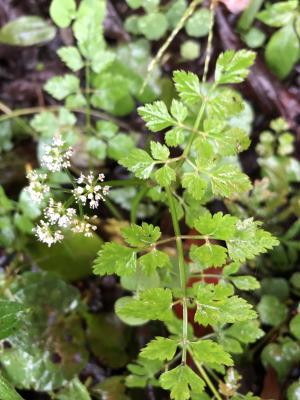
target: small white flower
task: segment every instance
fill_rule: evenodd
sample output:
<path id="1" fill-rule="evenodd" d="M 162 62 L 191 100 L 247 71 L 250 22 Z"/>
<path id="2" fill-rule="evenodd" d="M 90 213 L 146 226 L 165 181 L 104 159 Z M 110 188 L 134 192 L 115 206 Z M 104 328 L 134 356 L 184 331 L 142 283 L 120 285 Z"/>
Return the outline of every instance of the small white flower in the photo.
<path id="1" fill-rule="evenodd" d="M 82 186 L 77 187 L 73 190 L 73 194 L 77 202 L 84 204 L 89 203 L 90 208 L 94 209 L 98 207 L 100 201 L 105 201 L 105 197 L 109 191 L 109 186 L 103 186 L 98 183 L 103 182 L 105 178 L 104 174 L 100 174 L 96 178 L 93 172 L 89 172 L 88 176 L 81 173 L 80 177 L 77 179 L 77 183 Z"/>
<path id="2" fill-rule="evenodd" d="M 34 227 L 34 232 L 39 241 L 40 241 L 46 244 L 50 247 L 54 244 L 63 240 L 64 236 L 60 230 L 54 230 L 50 223 L 45 221 L 41 220 L 39 225 L 37 225 L 35 229 Z"/>
<path id="3" fill-rule="evenodd" d="M 45 183 L 47 176 L 46 174 L 40 173 L 34 170 L 32 170 L 27 174 L 27 178 L 29 181 L 29 185 L 26 189 L 26 190 L 31 198 L 35 203 L 41 203 L 44 199 L 47 194 L 49 194 L 50 190 L 49 186 Z"/>
<path id="4" fill-rule="evenodd" d="M 67 147 L 64 141 L 62 140 L 61 135 L 56 135 L 51 145 L 47 145 L 45 148 L 45 152 L 41 160 L 41 164 L 51 172 L 58 172 L 65 168 L 70 167 L 70 158 L 73 153 L 72 147 Z"/>
<path id="5" fill-rule="evenodd" d="M 49 200 L 49 204 L 48 206 L 44 211 L 44 213 L 45 217 L 50 224 L 51 225 L 57 225 L 61 228 L 65 228 L 69 227 L 72 223 L 76 214 L 76 210 L 73 208 L 65 208 L 63 204 L 60 202 L 55 202 L 52 198 Z"/>
<path id="6" fill-rule="evenodd" d="M 80 220 L 79 219 L 75 220 L 74 219 L 74 223 L 71 229 L 74 233 L 83 233 L 85 237 L 90 237 L 93 235 L 93 231 L 97 230 L 97 227 L 88 222 L 89 221 L 89 217 L 88 216 L 84 216 L 84 219 Z"/>

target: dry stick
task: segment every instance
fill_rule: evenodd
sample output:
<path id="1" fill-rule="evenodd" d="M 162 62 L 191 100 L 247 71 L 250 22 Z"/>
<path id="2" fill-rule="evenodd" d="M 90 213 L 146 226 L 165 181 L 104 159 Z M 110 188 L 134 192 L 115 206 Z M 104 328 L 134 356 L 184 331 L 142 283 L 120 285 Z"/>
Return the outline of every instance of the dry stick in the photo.
<path id="1" fill-rule="evenodd" d="M 183 27 L 188 18 L 193 14 L 196 8 L 203 0 L 193 0 L 182 16 L 180 20 L 176 26 L 162 46 L 160 48 L 155 57 L 150 63 L 148 66 L 147 70 L 147 74 L 142 86 L 140 93 L 143 93 L 144 90 L 149 81 L 150 77 L 151 74 L 154 68 L 161 60 L 163 55 L 178 33 Z"/>
<path id="2" fill-rule="evenodd" d="M 208 39 L 207 46 L 204 70 L 202 82 L 205 83 L 207 79 L 207 75 L 210 61 L 212 52 L 212 48 L 213 32 L 215 16 L 215 10 L 217 3 L 218 0 L 211 0 L 210 9 L 211 13 L 211 17 L 210 22 Z"/>

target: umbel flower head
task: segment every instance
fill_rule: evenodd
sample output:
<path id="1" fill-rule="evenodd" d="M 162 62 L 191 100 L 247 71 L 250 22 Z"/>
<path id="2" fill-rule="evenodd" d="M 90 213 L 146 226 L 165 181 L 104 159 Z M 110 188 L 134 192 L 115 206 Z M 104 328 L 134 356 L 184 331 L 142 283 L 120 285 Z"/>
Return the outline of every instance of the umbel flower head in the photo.
<path id="1" fill-rule="evenodd" d="M 101 184 L 104 180 L 105 177 L 104 174 L 99 174 L 98 177 L 95 177 L 94 173 L 90 171 L 88 175 L 81 174 L 77 181 L 79 186 L 72 191 L 75 198 L 76 202 L 80 203 L 84 205 L 88 203 L 90 208 L 94 209 L 98 207 L 100 201 L 105 201 L 105 197 L 109 191 L 109 186 L 106 185 L 104 186 Z"/>
<path id="2" fill-rule="evenodd" d="M 76 210 L 73 208 L 65 208 L 63 204 L 61 202 L 57 202 L 57 204 L 52 198 L 49 200 L 49 204 L 44 211 L 45 218 L 48 220 L 51 225 L 55 225 L 56 224 L 61 228 L 66 228 L 70 226 L 73 222 L 75 216 L 76 218 Z"/>
<path id="3" fill-rule="evenodd" d="M 66 145 L 62 139 L 61 135 L 55 135 L 53 142 L 49 145 L 45 145 L 45 152 L 41 160 L 41 165 L 48 169 L 49 171 L 54 172 L 58 172 L 65 168 L 70 167 L 70 157 L 72 156 L 73 152 L 72 148 Z"/>
<path id="4" fill-rule="evenodd" d="M 64 236 L 60 230 L 55 229 L 55 227 L 48 222 L 41 220 L 39 224 L 33 230 L 38 240 L 46 244 L 50 247 L 54 244 L 63 240 Z"/>
<path id="5" fill-rule="evenodd" d="M 33 202 L 37 203 L 41 203 L 49 193 L 50 192 L 50 188 L 49 187 L 45 182 L 47 178 L 47 175 L 42 173 L 38 173 L 37 171 L 33 170 L 27 174 L 27 178 L 29 181 L 29 185 L 26 189 L 27 192 L 31 198 Z"/>
<path id="6" fill-rule="evenodd" d="M 60 202 L 55 202 L 52 198 L 49 200 L 49 204 L 44 211 L 44 220 L 41 220 L 39 224 L 33 230 L 38 240 L 46 244 L 50 247 L 54 244 L 60 242 L 64 239 L 64 235 L 62 229 L 69 229 L 75 233 L 82 233 L 86 237 L 91 237 L 93 232 L 98 228 L 89 222 L 89 216 L 84 216 L 81 220 L 77 217 L 75 208 L 67 208 Z"/>

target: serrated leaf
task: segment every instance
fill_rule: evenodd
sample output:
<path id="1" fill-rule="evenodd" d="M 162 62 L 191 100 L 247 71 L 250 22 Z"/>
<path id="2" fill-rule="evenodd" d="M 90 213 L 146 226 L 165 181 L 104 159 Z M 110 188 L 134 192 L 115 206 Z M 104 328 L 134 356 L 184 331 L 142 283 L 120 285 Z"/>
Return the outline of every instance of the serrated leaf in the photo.
<path id="1" fill-rule="evenodd" d="M 193 261 L 197 261 L 200 265 L 200 268 L 203 269 L 210 267 L 219 267 L 225 264 L 227 257 L 227 250 L 225 247 L 218 245 L 208 243 L 199 247 L 191 245 L 190 256 Z"/>
<path id="2" fill-rule="evenodd" d="M 235 323 L 225 331 L 225 334 L 235 338 L 245 344 L 252 343 L 261 338 L 265 334 L 263 330 L 259 328 L 259 324 L 258 320 L 251 320 L 247 321 L 244 321 Z"/>
<path id="3" fill-rule="evenodd" d="M 157 337 L 149 343 L 148 343 L 146 347 L 141 350 L 140 356 L 152 360 L 159 360 L 163 361 L 167 360 L 169 361 L 173 359 L 178 345 L 176 341 L 172 339 L 170 339 L 163 337 Z"/>
<path id="4" fill-rule="evenodd" d="M 226 128 L 222 126 L 222 125 L 218 127 L 218 120 L 209 119 L 204 121 L 204 131 L 208 134 L 204 139 L 198 138 L 201 145 L 204 140 L 208 140 L 213 147 L 214 148 L 214 152 L 223 156 L 228 156 L 237 154 L 242 151 L 247 149 L 250 144 L 250 140 L 246 132 L 241 129 L 236 127 L 230 128 Z"/>
<path id="5" fill-rule="evenodd" d="M 211 340 L 198 340 L 200 341 L 189 343 L 194 357 L 200 363 L 208 363 L 219 364 L 229 366 L 233 366 L 233 361 L 231 357 L 228 353 L 224 351 L 223 347 L 219 344 Z"/>
<path id="6" fill-rule="evenodd" d="M 173 99 L 171 104 L 171 108 L 170 110 L 172 115 L 176 120 L 177 121 L 181 123 L 184 122 L 188 115 L 188 110 L 186 106 L 185 108 L 185 105 L 179 101 L 175 99 Z"/>
<path id="7" fill-rule="evenodd" d="M 143 222 L 141 226 L 132 223 L 129 227 L 122 228 L 122 235 L 126 242 L 130 245 L 134 247 L 148 247 L 152 244 L 156 242 L 161 236 L 161 232 L 159 227 Z"/>
<path id="8" fill-rule="evenodd" d="M 176 174 L 174 170 L 175 169 L 173 169 L 167 165 L 164 166 L 156 171 L 154 175 L 156 180 L 160 186 L 166 187 L 170 186 L 171 183 L 176 180 Z"/>
<path id="9" fill-rule="evenodd" d="M 239 83 L 243 81 L 247 76 L 249 72 L 249 69 L 254 62 L 255 58 L 255 53 L 251 51 L 245 50 L 244 49 L 236 52 L 233 50 L 228 50 L 220 55 L 217 60 L 215 74 L 215 79 L 216 83 L 220 84 L 231 83 Z"/>
<path id="10" fill-rule="evenodd" d="M 60 28 L 64 28 L 68 27 L 75 15 L 76 8 L 76 4 L 75 0 L 52 0 L 50 7 L 50 15 L 52 19 Z"/>
<path id="11" fill-rule="evenodd" d="M 176 125 L 176 123 L 169 113 L 167 108 L 164 102 L 160 101 L 157 101 L 151 104 L 147 104 L 143 107 L 139 107 L 138 112 L 145 122 L 148 129 L 152 131 L 152 132 L 156 132 L 164 129 L 173 125 Z"/>
<path id="12" fill-rule="evenodd" d="M 191 105 L 198 103 L 202 98 L 200 90 L 200 84 L 199 79 L 197 75 L 191 72 L 181 71 L 174 71 L 173 78 L 177 92 L 178 92 L 179 96 L 186 104 Z"/>
<path id="13" fill-rule="evenodd" d="M 136 253 L 134 250 L 116 243 L 105 243 L 99 252 L 97 257 L 94 262 L 93 268 L 94 274 L 105 275 L 109 275 L 116 274 L 120 276 L 128 275 L 132 274 L 136 272 Z"/>
<path id="14" fill-rule="evenodd" d="M 238 289 L 247 291 L 250 290 L 260 289 L 260 284 L 256 278 L 252 276 L 249 276 L 245 275 L 243 276 L 231 277 L 231 281 Z"/>
<path id="15" fill-rule="evenodd" d="M 237 296 L 232 296 L 233 292 L 232 286 L 227 284 L 228 285 L 220 284 L 215 285 L 199 284 L 196 290 L 197 302 L 196 300 L 197 311 L 195 315 L 195 321 L 205 326 L 210 325 L 230 323 L 249 320 L 256 318 L 256 312 L 253 310 L 252 305 L 245 300 Z"/>
<path id="16" fill-rule="evenodd" d="M 190 72 L 182 71 L 175 71 L 173 75 L 173 79 L 175 84 L 176 89 L 180 97 L 186 104 L 191 105 L 198 103 L 202 98 L 200 90 L 200 84 L 198 76 Z"/>
<path id="17" fill-rule="evenodd" d="M 165 136 L 165 140 L 168 146 L 172 146 L 174 147 L 180 145 L 184 143 L 185 136 L 184 131 L 183 129 L 179 127 L 175 127 L 167 132 Z"/>
<path id="18" fill-rule="evenodd" d="M 73 75 L 67 74 L 63 76 L 57 76 L 52 78 L 45 84 L 44 89 L 56 99 L 58 100 L 62 100 L 68 96 L 75 93 L 79 91 L 80 87 L 80 83 L 78 78 Z"/>
<path id="19" fill-rule="evenodd" d="M 141 319 L 157 320 L 166 321 L 172 319 L 172 293 L 170 289 L 156 288 L 148 289 L 144 291 L 139 293 L 139 298 L 135 298 L 131 301 L 124 305 L 119 311 L 119 315 L 126 318 L 127 317 Z"/>
<path id="20" fill-rule="evenodd" d="M 166 267 L 170 265 L 170 260 L 168 255 L 164 252 L 155 249 L 150 252 L 146 254 L 139 258 L 139 262 L 145 274 L 151 275 L 157 268 L 161 268 Z"/>
<path id="21" fill-rule="evenodd" d="M 198 175 L 193 172 L 189 173 L 184 173 L 182 179 L 182 187 L 185 188 L 192 197 L 197 200 L 201 200 L 203 197 L 207 188 L 207 183 L 205 179 Z"/>
<path id="22" fill-rule="evenodd" d="M 151 153 L 153 158 L 157 160 L 162 160 L 164 161 L 168 159 L 170 155 L 170 152 L 167 146 L 160 144 L 162 143 L 151 141 L 150 143 Z"/>
<path id="23" fill-rule="evenodd" d="M 238 220 L 237 218 L 228 214 L 223 215 L 223 213 L 219 212 L 213 215 L 209 211 L 203 215 L 199 217 L 194 221 L 194 226 L 197 231 L 203 235 L 207 235 L 217 239 L 223 240 L 227 240 L 234 236 L 236 229 L 236 224 Z"/>
<path id="24" fill-rule="evenodd" d="M 200 394 L 203 392 L 205 385 L 204 381 L 196 374 L 186 365 L 181 365 L 169 371 L 163 373 L 160 378 L 160 382 L 163 389 L 169 390 L 171 391 L 170 395 L 171 399 L 176 400 L 187 400 L 191 398 L 191 391 L 194 394 Z"/>
<path id="25" fill-rule="evenodd" d="M 225 88 L 227 89 L 222 88 L 222 90 L 216 91 L 211 94 L 208 101 L 206 109 L 208 115 L 211 120 L 225 120 L 236 115 L 240 114 L 244 109 L 244 105 L 240 96 L 237 92 L 236 92 L 231 89 Z"/>
<path id="26" fill-rule="evenodd" d="M 81 56 L 78 50 L 75 46 L 68 46 L 66 47 L 61 47 L 57 52 L 60 58 L 66 65 L 69 68 L 73 71 L 77 71 L 83 68 L 84 64 Z"/>
<path id="27" fill-rule="evenodd" d="M 129 156 L 121 159 L 120 164 L 135 174 L 135 176 L 141 179 L 145 179 L 149 178 L 152 172 L 155 162 L 148 153 L 143 150 L 139 149 L 135 149 L 131 151 Z"/>
<path id="28" fill-rule="evenodd" d="M 240 169 L 234 165 L 224 164 L 212 170 L 210 173 L 212 189 L 213 193 L 217 196 L 219 195 L 221 196 L 230 198 L 234 195 L 242 193 L 247 191 L 251 189 L 251 183 L 247 175 L 240 171 Z"/>
<path id="29" fill-rule="evenodd" d="M 269 233 L 270 232 L 265 231 L 259 227 L 259 223 L 254 221 L 250 218 L 243 221 L 239 221 L 236 225 L 236 230 L 235 234 L 233 238 L 227 241 L 227 245 L 228 251 L 230 258 L 236 261 L 243 262 L 247 259 L 251 259 L 255 258 L 258 254 L 267 252 L 269 250 L 278 245 L 278 240 Z"/>
<path id="30" fill-rule="evenodd" d="M 298 6 L 298 0 L 291 0 L 289 1 L 284 1 L 278 2 L 274 4 L 269 4 L 266 9 L 258 13 L 256 17 L 258 19 L 267 25 L 272 27 L 276 27 L 287 26 L 290 22 L 291 24 L 293 19 L 295 14 L 294 12 Z"/>

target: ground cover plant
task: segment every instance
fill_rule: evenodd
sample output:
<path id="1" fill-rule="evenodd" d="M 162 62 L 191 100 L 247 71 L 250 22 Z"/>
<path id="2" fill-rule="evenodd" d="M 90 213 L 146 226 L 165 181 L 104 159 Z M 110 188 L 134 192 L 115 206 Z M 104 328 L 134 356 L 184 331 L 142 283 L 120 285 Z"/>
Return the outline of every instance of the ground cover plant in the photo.
<path id="1" fill-rule="evenodd" d="M 299 244 L 300 164 L 298 160 L 299 100 L 297 63 L 299 59 L 299 3 L 293 0 L 269 3 L 261 0 L 243 1 L 76 0 L 33 1 L 1 3 L 0 56 L 4 61 L 0 101 L 0 261 L 1 265 L 0 296 L 0 398 L 4 400 L 33 399 L 72 400 L 112 399 L 237 400 L 280 399 L 300 399 Z"/>

